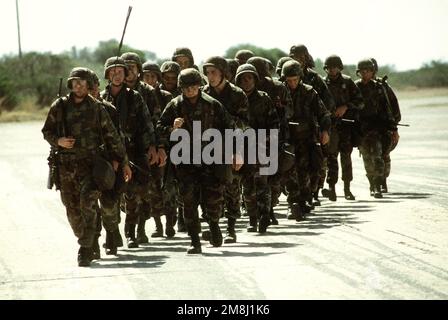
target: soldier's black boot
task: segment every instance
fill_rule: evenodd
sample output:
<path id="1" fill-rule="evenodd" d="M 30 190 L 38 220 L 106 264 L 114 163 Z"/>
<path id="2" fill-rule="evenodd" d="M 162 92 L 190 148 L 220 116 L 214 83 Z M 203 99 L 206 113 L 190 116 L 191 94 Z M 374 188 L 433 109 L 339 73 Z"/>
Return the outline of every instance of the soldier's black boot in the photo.
<path id="1" fill-rule="evenodd" d="M 384 193 L 388 193 L 388 188 L 387 186 L 386 177 L 383 177 L 382 179 L 381 188 L 381 192 Z"/>
<path id="2" fill-rule="evenodd" d="M 201 245 L 199 235 L 198 233 L 192 233 L 190 234 L 191 240 L 191 245 L 187 251 L 187 254 L 198 254 L 202 253 Z"/>
<path id="3" fill-rule="evenodd" d="M 100 236 L 99 235 L 95 235 L 94 240 L 92 246 L 92 259 L 97 260 L 101 259 L 101 255 L 100 248 L 98 240 Z"/>
<path id="4" fill-rule="evenodd" d="M 301 207 L 299 203 L 293 203 L 291 207 L 291 215 L 287 218 L 291 217 L 297 221 L 301 221 L 304 220 L 304 215 L 302 212 Z"/>
<path id="5" fill-rule="evenodd" d="M 82 267 L 86 267 L 90 266 L 92 259 L 92 248 L 90 247 L 80 247 L 79 251 L 78 252 L 78 266 Z"/>
<path id="6" fill-rule="evenodd" d="M 374 189 L 374 185 L 373 178 L 368 176 L 369 184 L 370 192 L 370 196 L 374 196 L 375 194 Z"/>
<path id="7" fill-rule="evenodd" d="M 355 198 L 353 194 L 351 193 L 350 186 L 350 181 L 344 181 L 344 196 L 346 200 L 355 200 Z"/>
<path id="8" fill-rule="evenodd" d="M 330 192 L 330 190 L 325 188 L 323 188 L 321 192 L 323 197 L 328 198 L 329 198 Z"/>
<path id="9" fill-rule="evenodd" d="M 177 231 L 180 232 L 185 232 L 187 231 L 186 228 L 183 215 L 183 210 L 179 209 L 178 217 L 177 222 Z"/>
<path id="10" fill-rule="evenodd" d="M 138 243 L 135 237 L 135 231 L 136 225 L 134 224 L 125 224 L 125 234 L 128 248 L 138 248 Z"/>
<path id="11" fill-rule="evenodd" d="M 172 215 L 166 215 L 166 224 L 165 233 L 168 238 L 170 238 L 174 237 L 175 233 L 176 233 L 174 227 L 174 216 Z"/>
<path id="12" fill-rule="evenodd" d="M 249 225 L 247 227 L 247 231 L 250 232 L 257 232 L 257 223 L 258 225 L 257 217 L 255 216 L 249 216 Z"/>
<path id="13" fill-rule="evenodd" d="M 381 185 L 382 177 L 376 177 L 374 181 L 374 198 L 383 198 L 383 196 L 381 190 Z"/>
<path id="14" fill-rule="evenodd" d="M 151 235 L 152 238 L 161 237 L 163 237 L 163 227 L 160 216 L 156 217 L 153 217 L 155 222 L 156 229 Z"/>
<path id="15" fill-rule="evenodd" d="M 336 201 L 337 199 L 335 188 L 335 184 L 330 184 L 329 187 L 329 197 L 328 197 L 330 201 Z"/>
<path id="16" fill-rule="evenodd" d="M 148 243 L 149 241 L 145 231 L 145 227 L 146 219 L 142 218 L 140 218 L 140 220 L 137 226 L 137 241 L 139 244 Z"/>
<path id="17" fill-rule="evenodd" d="M 274 208 L 271 208 L 270 211 L 270 215 L 269 213 L 270 219 L 272 221 L 270 221 L 272 225 L 278 225 L 278 221 L 275 216 Z"/>
<path id="18" fill-rule="evenodd" d="M 236 219 L 234 218 L 228 218 L 227 223 L 227 233 L 225 238 L 224 239 L 224 243 L 228 244 L 229 243 L 236 243 L 237 239 L 235 228 Z"/>
<path id="19" fill-rule="evenodd" d="M 224 239 L 224 243 L 235 243 L 236 241 L 236 236 L 235 227 L 236 219 L 234 218 L 227 218 L 227 233 L 225 238 Z"/>
<path id="20" fill-rule="evenodd" d="M 219 247 L 222 245 L 223 241 L 222 233 L 220 229 L 219 224 L 218 222 L 210 221 L 209 225 L 210 227 L 210 241 L 209 239 L 210 244 L 214 247 Z"/>
<path id="21" fill-rule="evenodd" d="M 116 237 L 115 233 L 118 232 L 118 227 L 115 232 L 112 232 L 106 231 L 106 246 L 105 244 L 106 251 L 106 255 L 116 255 L 117 253 L 117 248 Z"/>
<path id="22" fill-rule="evenodd" d="M 260 233 L 264 233 L 266 232 L 268 227 L 270 224 L 270 220 L 268 212 L 263 212 L 260 218 L 258 229 L 259 234 Z"/>

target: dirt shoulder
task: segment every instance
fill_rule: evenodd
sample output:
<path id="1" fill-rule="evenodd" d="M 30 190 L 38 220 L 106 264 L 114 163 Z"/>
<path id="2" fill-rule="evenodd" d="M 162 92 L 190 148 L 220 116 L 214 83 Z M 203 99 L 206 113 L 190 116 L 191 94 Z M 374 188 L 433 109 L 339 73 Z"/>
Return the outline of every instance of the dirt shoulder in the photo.
<path id="1" fill-rule="evenodd" d="M 0 112 L 0 123 L 11 122 L 39 121 L 44 121 L 48 113 L 49 107 L 43 108 L 39 108 L 28 101 L 23 104 L 24 105 L 19 105 L 16 110 L 8 112 L 6 111 Z M 396 90 L 396 92 L 398 99 L 410 99 L 431 97 L 440 96 L 448 96 L 448 87 L 444 87 L 440 88 L 427 88 L 423 89 L 419 88 L 408 88 L 404 89 Z"/>

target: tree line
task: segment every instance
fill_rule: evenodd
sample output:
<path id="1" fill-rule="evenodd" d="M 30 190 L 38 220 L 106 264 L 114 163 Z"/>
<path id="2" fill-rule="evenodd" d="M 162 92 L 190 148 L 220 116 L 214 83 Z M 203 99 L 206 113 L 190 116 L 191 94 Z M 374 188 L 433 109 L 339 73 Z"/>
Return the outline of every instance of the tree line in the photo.
<path id="1" fill-rule="evenodd" d="M 71 69 L 76 66 L 85 66 L 94 70 L 102 80 L 104 62 L 109 57 L 117 54 L 118 40 L 101 41 L 95 49 L 87 48 L 78 49 L 74 47 L 63 53 L 59 54 L 31 52 L 25 53 L 20 59 L 17 55 L 0 57 L 0 112 L 4 110 L 11 111 L 26 97 L 33 97 L 38 108 L 46 107 L 55 99 L 58 89 L 59 78 L 66 78 Z M 421 88 L 442 87 L 448 86 L 448 62 L 432 61 L 423 65 L 420 69 L 398 72 L 390 65 L 380 66 L 379 76 L 388 75 L 390 84 L 397 89 L 409 87 Z M 233 58 L 239 49 L 248 49 L 252 51 L 258 56 L 262 56 L 269 59 L 275 66 L 279 58 L 287 55 L 287 53 L 277 48 L 269 49 L 263 48 L 250 44 L 241 44 L 228 48 L 223 56 L 227 58 Z M 160 63 L 171 58 L 160 58 L 153 52 L 137 49 L 123 44 L 121 52 L 132 51 L 138 53 L 143 61 L 151 60 Z M 356 79 L 356 65 L 346 65 L 343 72 Z M 318 58 L 315 62 L 315 70 L 324 76 L 323 61 Z M 68 91 L 63 85 L 63 95 Z"/>

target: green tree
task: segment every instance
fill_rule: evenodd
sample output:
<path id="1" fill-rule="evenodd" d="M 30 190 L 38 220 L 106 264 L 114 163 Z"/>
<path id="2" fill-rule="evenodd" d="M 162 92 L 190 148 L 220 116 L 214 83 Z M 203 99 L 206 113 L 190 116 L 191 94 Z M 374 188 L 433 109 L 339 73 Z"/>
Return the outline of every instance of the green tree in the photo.
<path id="1" fill-rule="evenodd" d="M 251 44 L 238 44 L 227 49 L 224 55 L 227 58 L 234 58 L 237 51 L 243 49 L 247 49 L 253 51 L 256 56 L 260 56 L 269 59 L 274 65 L 275 66 L 279 58 L 286 56 L 288 55 L 283 51 L 277 48 L 269 49 L 262 48 Z"/>

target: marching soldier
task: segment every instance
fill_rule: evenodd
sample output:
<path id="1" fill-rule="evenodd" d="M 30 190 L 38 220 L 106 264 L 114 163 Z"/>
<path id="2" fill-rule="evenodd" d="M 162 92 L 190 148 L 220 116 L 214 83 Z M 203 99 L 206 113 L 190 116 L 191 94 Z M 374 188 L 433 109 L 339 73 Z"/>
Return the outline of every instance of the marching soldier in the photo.
<path id="1" fill-rule="evenodd" d="M 328 166 L 327 181 L 329 185 L 329 200 L 336 201 L 336 195 L 335 186 L 338 180 L 338 154 L 340 153 L 341 157 L 342 179 L 344 182 L 344 195 L 346 200 L 356 200 L 350 189 L 350 183 L 353 179 L 351 155 L 353 148 L 353 137 L 355 123 L 359 118 L 359 111 L 364 107 L 362 95 L 358 88 L 350 77 L 341 73 L 344 67 L 341 58 L 335 55 L 331 55 L 325 60 L 324 69 L 327 73 L 325 81 L 335 101 L 335 109 L 331 110 L 332 124 L 328 154 L 327 162 Z"/>
<path id="2" fill-rule="evenodd" d="M 360 122 L 362 137 L 361 143 L 359 147 L 362 155 L 367 177 L 370 185 L 370 194 L 376 198 L 382 198 L 381 184 L 383 180 L 385 167 L 383 156 L 383 143 L 382 138 L 388 131 L 392 131 L 392 143 L 396 143 L 398 140 L 397 128 L 395 119 L 388 105 L 387 94 L 383 89 L 382 85 L 374 78 L 375 70 L 373 62 L 369 59 L 359 61 L 358 65 L 357 74 L 362 78 L 355 82 L 362 94 L 364 101 L 364 107 L 360 113 Z"/>
<path id="3" fill-rule="evenodd" d="M 67 86 L 71 90 L 70 94 L 57 100 L 52 104 L 42 131 L 45 139 L 51 146 L 58 149 L 59 177 L 62 202 L 66 208 L 68 220 L 80 246 L 78 253 L 78 266 L 89 266 L 93 257 L 92 247 L 95 235 L 97 208 L 97 203 L 100 196 L 99 186 L 93 175 L 94 159 L 103 144 L 109 161 L 115 160 L 114 170 L 118 169 L 118 162 L 125 167 L 127 163 L 125 148 L 107 112 L 101 103 L 87 93 L 93 86 L 90 72 L 84 68 L 73 68 L 67 81 Z M 124 179 L 128 180 L 132 177 L 129 171 L 123 170 Z"/>

